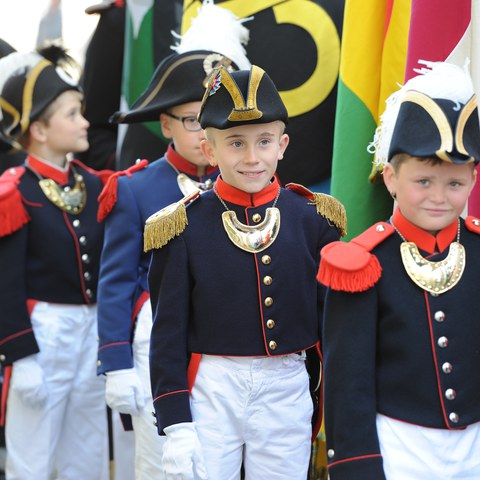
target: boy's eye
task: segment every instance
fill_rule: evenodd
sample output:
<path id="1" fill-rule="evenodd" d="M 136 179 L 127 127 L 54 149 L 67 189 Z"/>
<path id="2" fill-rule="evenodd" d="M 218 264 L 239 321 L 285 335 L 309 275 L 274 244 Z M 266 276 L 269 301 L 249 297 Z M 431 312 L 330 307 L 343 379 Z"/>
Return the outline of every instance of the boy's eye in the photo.
<path id="1" fill-rule="evenodd" d="M 197 118 L 192 116 L 189 116 L 184 118 L 184 122 L 188 124 L 189 125 L 193 126 L 197 124 Z"/>

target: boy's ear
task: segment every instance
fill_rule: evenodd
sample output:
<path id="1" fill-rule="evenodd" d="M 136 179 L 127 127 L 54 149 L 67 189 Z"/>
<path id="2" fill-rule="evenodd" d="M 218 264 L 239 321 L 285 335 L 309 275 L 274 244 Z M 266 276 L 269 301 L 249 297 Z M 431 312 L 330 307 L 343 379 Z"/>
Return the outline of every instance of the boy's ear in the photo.
<path id="1" fill-rule="evenodd" d="M 159 120 L 163 136 L 167 139 L 171 139 L 173 135 L 172 136 L 170 125 L 171 118 L 167 115 L 161 112 Z"/>
<path id="2" fill-rule="evenodd" d="M 288 134 L 282 134 L 280 138 L 280 148 L 278 160 L 282 160 L 284 156 L 285 151 L 288 146 L 289 142 L 289 138 Z"/>
<path id="3" fill-rule="evenodd" d="M 214 149 L 212 143 L 207 139 L 203 139 L 200 143 L 200 148 L 204 156 L 208 161 L 211 166 L 216 167 L 218 164 L 216 160 L 215 161 Z"/>
<path id="4" fill-rule="evenodd" d="M 32 140 L 42 143 L 46 140 L 46 129 L 45 124 L 37 120 L 32 122 L 29 127 L 29 132 Z"/>
<path id="5" fill-rule="evenodd" d="M 396 176 L 395 171 L 393 167 L 390 163 L 388 163 L 384 166 L 383 171 L 383 180 L 386 187 L 390 194 L 395 194 L 395 182 Z"/>

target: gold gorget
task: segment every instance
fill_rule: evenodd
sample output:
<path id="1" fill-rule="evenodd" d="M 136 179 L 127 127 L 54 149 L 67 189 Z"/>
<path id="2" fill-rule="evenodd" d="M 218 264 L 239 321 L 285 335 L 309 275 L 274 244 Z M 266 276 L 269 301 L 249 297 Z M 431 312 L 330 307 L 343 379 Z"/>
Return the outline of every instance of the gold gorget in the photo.
<path id="1" fill-rule="evenodd" d="M 441 294 L 453 288 L 460 280 L 465 267 L 465 251 L 463 246 L 458 242 L 453 242 L 450 244 L 448 256 L 443 260 L 436 262 L 429 261 L 422 257 L 415 243 L 411 242 L 403 242 L 400 247 L 403 264 L 407 273 L 413 282 L 423 289 L 435 295 Z"/>
<path id="2" fill-rule="evenodd" d="M 53 179 L 47 178 L 39 180 L 40 187 L 47 198 L 56 206 L 67 213 L 74 214 L 78 214 L 82 212 L 86 204 L 87 196 L 86 187 L 82 175 L 75 172 L 74 171 L 75 183 L 74 187 L 66 186 L 61 188 Z"/>
<path id="3" fill-rule="evenodd" d="M 183 173 L 179 173 L 177 169 L 178 176 L 177 174 L 177 183 L 181 192 L 184 196 L 188 196 L 194 193 L 199 190 L 203 193 L 204 192 L 212 188 L 213 184 L 212 180 L 208 179 L 205 183 L 195 181 Z"/>
<path id="4" fill-rule="evenodd" d="M 252 253 L 258 253 L 269 247 L 275 240 L 278 234 L 280 227 L 280 212 L 278 208 L 274 207 L 266 208 L 265 218 L 260 224 L 253 226 L 246 225 L 238 221 L 237 217 L 235 212 L 230 210 L 222 213 L 222 219 L 224 228 L 229 238 L 236 246 L 245 251 Z"/>

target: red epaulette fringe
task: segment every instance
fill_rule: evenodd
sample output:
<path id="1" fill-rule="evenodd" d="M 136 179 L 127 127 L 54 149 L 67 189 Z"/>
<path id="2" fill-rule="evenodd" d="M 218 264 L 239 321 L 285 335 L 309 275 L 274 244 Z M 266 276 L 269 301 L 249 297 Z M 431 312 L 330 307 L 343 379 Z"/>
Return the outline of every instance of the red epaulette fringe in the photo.
<path id="1" fill-rule="evenodd" d="M 9 235 L 18 230 L 31 219 L 24 205 L 22 196 L 17 187 L 19 180 L 25 171 L 24 167 L 17 167 L 7 170 L 0 178 L 0 237 Z"/>
<path id="2" fill-rule="evenodd" d="M 353 271 L 340 269 L 333 265 L 322 259 L 317 277 L 318 281 L 334 290 L 349 292 L 358 292 L 365 291 L 374 286 L 381 276 L 382 270 L 380 263 L 375 255 L 369 254 L 369 259 L 361 269 Z"/>
<path id="3" fill-rule="evenodd" d="M 104 220 L 108 215 L 116 203 L 117 201 L 118 177 L 124 175 L 131 176 L 131 174 L 146 167 L 149 162 L 144 159 L 125 170 L 117 172 L 109 176 L 108 180 L 107 180 L 103 189 L 98 198 L 99 206 L 97 216 L 97 220 L 100 222 Z"/>

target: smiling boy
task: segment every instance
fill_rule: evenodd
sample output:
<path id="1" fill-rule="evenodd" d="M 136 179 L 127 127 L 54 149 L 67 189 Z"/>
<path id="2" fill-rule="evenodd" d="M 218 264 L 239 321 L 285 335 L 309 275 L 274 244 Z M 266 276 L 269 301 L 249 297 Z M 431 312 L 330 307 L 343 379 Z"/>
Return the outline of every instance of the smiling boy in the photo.
<path id="1" fill-rule="evenodd" d="M 219 167 L 221 173 L 213 189 L 199 196 L 194 194 L 156 214 L 146 223 L 146 238 L 154 248 L 149 275 L 149 281 L 154 315 L 150 360 L 152 389 L 159 434 L 166 435 L 162 465 L 167 475 L 177 475 L 181 478 L 238 479 L 243 461 L 246 478 L 305 479 L 308 471 L 314 405 L 309 390 L 309 379 L 305 365 L 307 355 L 317 353 L 321 313 L 322 294 L 315 279 L 320 249 L 345 231 L 344 207 L 332 197 L 313 193 L 297 184 L 282 188 L 275 177 L 276 168 L 288 145 L 288 136 L 284 131 L 288 118 L 286 109 L 271 79 L 261 68 L 253 65 L 250 69 L 231 73 L 221 67 L 212 74 L 203 99 L 199 119 L 206 136 L 201 148 L 210 165 Z"/>

